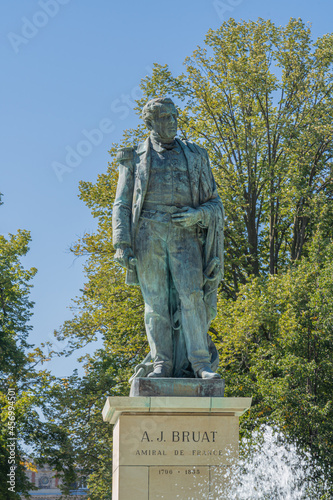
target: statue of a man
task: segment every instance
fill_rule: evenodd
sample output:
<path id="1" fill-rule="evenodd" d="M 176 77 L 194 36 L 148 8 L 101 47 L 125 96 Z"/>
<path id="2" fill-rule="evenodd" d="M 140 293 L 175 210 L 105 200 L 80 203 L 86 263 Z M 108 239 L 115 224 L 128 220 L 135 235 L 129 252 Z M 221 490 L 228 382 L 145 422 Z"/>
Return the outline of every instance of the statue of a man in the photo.
<path id="1" fill-rule="evenodd" d="M 207 332 L 211 321 L 216 314 L 217 287 L 223 275 L 223 208 L 209 164 L 207 151 L 194 144 L 176 139 L 178 111 L 170 98 L 154 98 L 143 107 L 143 119 L 150 132 L 149 138 L 135 148 L 124 148 L 118 151 L 119 175 L 116 198 L 113 207 L 113 244 L 116 249 L 115 260 L 127 269 L 126 283 L 140 285 L 145 304 L 145 326 L 151 353 L 137 369 L 136 376 L 161 377 L 199 377 L 208 379 L 221 377 L 214 371 L 218 364 L 217 352 Z"/>

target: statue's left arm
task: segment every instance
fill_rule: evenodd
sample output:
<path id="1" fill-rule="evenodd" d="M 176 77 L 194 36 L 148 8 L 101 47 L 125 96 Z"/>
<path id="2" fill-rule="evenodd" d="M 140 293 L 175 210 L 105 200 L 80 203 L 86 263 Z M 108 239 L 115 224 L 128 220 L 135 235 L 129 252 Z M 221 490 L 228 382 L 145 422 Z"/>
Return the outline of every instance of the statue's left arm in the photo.
<path id="1" fill-rule="evenodd" d="M 200 179 L 200 202 L 199 209 L 201 213 L 201 219 L 198 223 L 203 229 L 205 236 L 205 240 L 203 260 L 204 268 L 204 292 L 207 314 L 208 325 L 216 315 L 217 311 L 217 288 L 224 274 L 224 211 L 222 202 L 218 194 L 216 185 L 211 168 L 210 169 L 208 154 L 206 150 L 201 149 L 202 157 L 202 167 Z"/>
<path id="2" fill-rule="evenodd" d="M 201 214 L 199 225 L 203 227 L 209 227 L 212 217 L 216 217 L 217 214 L 224 219 L 224 211 L 222 202 L 217 190 L 216 183 L 210 166 L 208 154 L 206 150 L 200 148 L 202 159 L 202 167 L 200 179 L 200 186 L 201 202 L 198 208 L 200 210 Z"/>

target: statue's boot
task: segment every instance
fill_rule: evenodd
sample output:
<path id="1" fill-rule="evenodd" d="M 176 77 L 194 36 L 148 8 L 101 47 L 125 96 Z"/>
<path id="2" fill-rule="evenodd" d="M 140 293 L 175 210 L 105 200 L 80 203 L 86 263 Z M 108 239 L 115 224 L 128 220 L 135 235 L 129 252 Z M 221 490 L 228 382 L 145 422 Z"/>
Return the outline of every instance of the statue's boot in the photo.
<path id="1" fill-rule="evenodd" d="M 210 367 L 205 367 L 198 370 L 197 374 L 199 378 L 206 379 L 219 379 L 222 377 L 217 373 L 213 372 Z"/>

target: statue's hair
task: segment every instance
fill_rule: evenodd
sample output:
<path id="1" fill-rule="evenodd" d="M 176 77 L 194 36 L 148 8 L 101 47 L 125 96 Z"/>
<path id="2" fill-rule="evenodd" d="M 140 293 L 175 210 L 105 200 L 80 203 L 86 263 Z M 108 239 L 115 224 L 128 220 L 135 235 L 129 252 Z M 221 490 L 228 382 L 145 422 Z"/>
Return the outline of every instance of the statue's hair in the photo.
<path id="1" fill-rule="evenodd" d="M 149 120 L 153 119 L 155 118 L 157 109 L 164 105 L 170 106 L 171 105 L 175 107 L 174 103 L 173 102 L 170 98 L 154 98 L 146 103 L 146 104 L 143 108 L 142 113 L 142 117 L 145 123 Z"/>

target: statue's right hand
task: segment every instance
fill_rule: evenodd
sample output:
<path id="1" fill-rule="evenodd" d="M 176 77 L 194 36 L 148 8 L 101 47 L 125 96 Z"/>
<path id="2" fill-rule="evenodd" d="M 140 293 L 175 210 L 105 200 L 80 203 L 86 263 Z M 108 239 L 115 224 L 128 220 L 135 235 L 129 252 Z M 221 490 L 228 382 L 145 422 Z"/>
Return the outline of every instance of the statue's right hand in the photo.
<path id="1" fill-rule="evenodd" d="M 118 247 L 114 256 L 114 260 L 119 263 L 122 267 L 124 267 L 129 270 L 135 265 L 136 261 L 132 248 L 128 246 L 124 247 Z"/>

